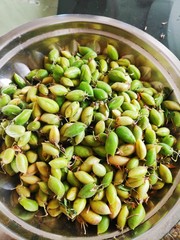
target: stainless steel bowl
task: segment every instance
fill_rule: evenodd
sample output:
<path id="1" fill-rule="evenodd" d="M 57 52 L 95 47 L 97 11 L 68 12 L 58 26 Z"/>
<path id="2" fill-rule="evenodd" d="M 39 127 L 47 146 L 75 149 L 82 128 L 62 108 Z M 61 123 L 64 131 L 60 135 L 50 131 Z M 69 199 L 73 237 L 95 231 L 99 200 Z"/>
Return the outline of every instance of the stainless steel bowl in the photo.
<path id="1" fill-rule="evenodd" d="M 71 44 L 71 40 L 74 39 L 80 43 L 85 44 L 90 41 L 98 40 L 102 46 L 111 43 L 118 47 L 120 54 L 134 53 L 136 60 L 136 64 L 151 66 L 152 70 L 152 81 L 159 81 L 165 86 L 170 86 L 173 90 L 173 98 L 180 102 L 180 62 L 166 47 L 149 35 L 142 31 L 134 27 L 119 21 L 105 17 L 85 15 L 62 15 L 43 18 L 21 26 L 0 38 L 0 85 L 8 85 L 10 78 L 14 71 L 24 75 L 29 71 L 29 68 L 34 68 L 40 66 L 43 55 L 49 51 L 50 45 L 57 44 L 62 46 Z M 48 218 L 33 218 L 32 220 L 26 221 L 27 216 L 22 213 L 18 212 L 21 218 L 17 217 L 17 213 L 13 210 L 11 195 L 11 184 L 7 185 L 7 180 L 1 177 L 0 184 L 0 224 L 3 230 L 16 239 L 84 239 L 85 237 L 71 221 L 53 220 Z M 152 200 L 152 207 L 149 211 L 143 224 L 142 224 L 133 231 L 126 231 L 123 233 L 113 228 L 107 233 L 101 236 L 97 236 L 93 228 L 87 234 L 86 239 L 94 238 L 95 239 L 110 239 L 116 238 L 120 239 L 157 240 L 164 236 L 179 219 L 180 205 L 179 195 L 180 191 L 180 186 L 179 182 L 180 176 L 180 172 L 178 167 L 173 173 L 174 177 L 174 181 L 172 185 L 168 186 L 158 194 L 156 198 Z"/>

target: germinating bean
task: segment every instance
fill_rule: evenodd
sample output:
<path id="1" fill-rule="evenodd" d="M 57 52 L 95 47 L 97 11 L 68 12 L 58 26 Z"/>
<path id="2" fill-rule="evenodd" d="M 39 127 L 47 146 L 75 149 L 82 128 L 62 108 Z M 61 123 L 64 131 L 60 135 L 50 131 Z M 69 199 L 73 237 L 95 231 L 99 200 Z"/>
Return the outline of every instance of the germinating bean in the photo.
<path id="1" fill-rule="evenodd" d="M 116 47 L 109 42 L 103 50 L 98 42 L 85 46 L 73 41 L 70 47 L 51 47 L 49 52 L 44 58 L 44 67 L 33 69 L 24 77 L 14 73 L 12 77 L 13 83 L 0 89 L 0 109 L 1 113 L 0 126 L 0 161 L 2 169 L 11 176 L 18 175 L 21 183 L 14 191 L 20 197 L 11 204 L 19 204 L 29 212 L 35 212 L 40 209 L 52 217 L 60 217 L 64 215 L 78 224 L 80 220 L 85 225 L 96 225 L 98 234 L 104 234 L 111 225 L 117 223 L 117 228 L 122 230 L 126 227 L 134 229 L 143 222 L 147 211 L 145 207 L 151 199 L 154 193 L 164 187 L 173 183 L 177 165 L 172 163 L 179 160 L 179 138 L 178 134 L 180 125 L 180 104 L 166 95 L 172 91 L 156 82 L 151 82 L 151 68 L 146 66 L 140 66 L 133 54 L 122 56 Z"/>

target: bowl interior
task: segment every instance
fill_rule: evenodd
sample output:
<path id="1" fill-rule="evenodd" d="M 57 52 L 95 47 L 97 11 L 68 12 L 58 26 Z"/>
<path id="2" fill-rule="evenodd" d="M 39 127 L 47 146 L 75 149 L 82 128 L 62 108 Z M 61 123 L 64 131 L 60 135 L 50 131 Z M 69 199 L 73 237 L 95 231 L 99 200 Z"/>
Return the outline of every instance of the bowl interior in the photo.
<path id="1" fill-rule="evenodd" d="M 172 98 L 179 101 L 180 97 L 180 66 L 179 62 L 173 54 L 156 40 L 145 33 L 127 24 L 114 20 L 102 17 L 88 16 L 70 15 L 68 16 L 59 16 L 42 19 L 34 23 L 27 24 L 9 33 L 2 38 L 2 44 L 0 48 L 0 86 L 4 86 L 9 84 L 12 75 L 15 71 L 22 76 L 26 75 L 30 69 L 42 67 L 44 54 L 46 56 L 52 46 L 56 46 L 64 48 L 68 47 L 72 52 L 74 48 L 73 44 L 75 40 L 82 45 L 94 46 L 100 53 L 108 43 L 112 44 L 117 47 L 121 56 L 132 53 L 135 57 L 135 64 L 139 67 L 144 66 L 148 66 L 152 68 L 152 72 L 151 81 L 160 87 L 170 87 L 173 91 Z M 13 202 L 13 192 L 6 188 L 0 183 L 1 224 L 7 227 L 11 232 L 15 232 L 19 236 L 31 239 L 61 239 L 59 237 L 84 238 L 84 233 L 80 225 L 67 220 L 65 218 L 53 219 L 49 217 L 43 217 L 41 213 L 35 217 L 31 213 L 27 213 L 21 209 L 14 207 Z M 130 239 L 143 236 L 150 229 L 166 214 L 170 212 L 173 206 L 177 204 L 180 189 L 178 185 L 179 177 L 178 167 L 173 170 L 174 181 L 173 184 L 162 189 L 156 196 L 151 199 L 147 205 L 147 209 L 148 213 L 145 222 L 134 231 L 128 231 L 126 228 L 124 232 L 117 231 L 114 225 L 108 233 L 102 236 L 96 236 L 96 228 L 87 228 L 87 233 L 86 238 L 106 239 L 119 236 L 119 239 Z M 0 181 L 2 181 L 3 174 Z"/>

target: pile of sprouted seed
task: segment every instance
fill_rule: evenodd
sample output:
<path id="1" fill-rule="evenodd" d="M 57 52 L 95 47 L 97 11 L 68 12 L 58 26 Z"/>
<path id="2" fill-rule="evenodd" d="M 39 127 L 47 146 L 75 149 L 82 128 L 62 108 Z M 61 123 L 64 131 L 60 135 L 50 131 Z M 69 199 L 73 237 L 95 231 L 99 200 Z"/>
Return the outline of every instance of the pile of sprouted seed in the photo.
<path id="1" fill-rule="evenodd" d="M 77 44 L 75 53 L 73 55 L 69 50 L 56 47 L 52 48 L 44 59 L 44 67 L 40 69 L 32 69 L 25 78 L 14 72 L 11 85 L 0 89 L 0 110 L 1 114 L 0 131 L 0 159 L 2 171 L 11 176 L 17 175 L 20 181 L 16 188 L 16 204 L 30 212 L 37 213 L 40 209 L 44 211 L 44 216 L 48 215 L 55 218 L 59 218 L 63 215 L 70 219 L 84 225 L 97 225 L 97 234 L 105 233 L 111 224 L 122 230 L 126 227 L 134 229 L 145 220 L 146 212 L 146 205 L 151 197 L 151 193 L 160 190 L 166 185 L 174 183 L 172 171 L 179 156 L 180 144 L 180 138 L 178 133 L 180 125 L 180 104 L 170 99 L 171 91 L 158 82 L 151 82 L 151 68 L 146 66 L 136 67 L 135 62 L 135 56 L 131 54 L 120 56 L 117 50 L 112 44 L 108 44 L 102 52 L 98 53 L 90 47 Z"/>

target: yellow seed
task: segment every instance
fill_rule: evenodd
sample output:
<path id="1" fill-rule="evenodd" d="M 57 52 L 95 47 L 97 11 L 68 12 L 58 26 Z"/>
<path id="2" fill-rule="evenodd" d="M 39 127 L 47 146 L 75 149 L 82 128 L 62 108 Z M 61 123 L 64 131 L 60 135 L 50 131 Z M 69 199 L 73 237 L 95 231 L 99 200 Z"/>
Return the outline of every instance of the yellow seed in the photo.
<path id="1" fill-rule="evenodd" d="M 35 175 L 30 176 L 32 175 L 24 175 L 26 174 L 20 176 L 20 177 L 22 181 L 28 184 L 34 184 L 38 182 L 39 180 L 40 182 L 40 178 Z"/>
<path id="2" fill-rule="evenodd" d="M 81 217 L 88 223 L 92 225 L 98 225 L 101 220 L 102 220 L 102 216 L 99 216 L 101 215 L 95 213 L 91 210 L 87 208 L 85 208 L 80 214 Z"/>
<path id="3" fill-rule="evenodd" d="M 50 172 L 50 169 L 47 163 L 42 161 L 40 162 L 39 160 L 37 163 L 36 161 L 36 166 L 40 174 L 45 177 L 48 177 Z"/>
<path id="4" fill-rule="evenodd" d="M 111 182 L 107 188 L 106 187 L 105 193 L 108 203 L 111 205 L 115 203 L 117 199 L 117 192 L 115 187 Z"/>
<path id="5" fill-rule="evenodd" d="M 91 175 L 84 171 L 76 171 L 78 172 L 74 172 L 75 177 L 81 182 L 84 184 L 93 183 L 95 180 Z"/>
<path id="6" fill-rule="evenodd" d="M 124 204 L 121 209 L 117 217 L 117 223 L 118 229 L 119 227 L 122 231 L 124 228 L 129 214 L 129 211 L 127 205 Z"/>
<path id="7" fill-rule="evenodd" d="M 111 212 L 107 204 L 104 202 L 100 200 L 94 201 L 96 200 L 92 200 L 91 202 L 90 200 L 90 206 L 93 211 L 98 214 L 103 215 L 109 215 Z"/>
<path id="8" fill-rule="evenodd" d="M 68 199 L 66 200 L 73 201 L 76 199 L 78 192 L 78 188 L 76 187 L 71 187 L 67 192 L 66 198 Z"/>
<path id="9" fill-rule="evenodd" d="M 87 200 L 84 198 L 76 198 L 74 202 L 73 203 L 73 208 L 75 211 L 77 216 L 78 215 L 79 215 L 84 209 L 86 205 Z"/>
<path id="10" fill-rule="evenodd" d="M 123 166 L 127 164 L 127 163 L 130 159 L 130 158 L 117 155 L 113 156 L 109 156 L 108 158 L 108 162 L 113 165 L 116 166 Z"/>
<path id="11" fill-rule="evenodd" d="M 114 203 L 109 205 L 109 207 L 111 214 L 108 216 L 112 219 L 115 219 L 119 213 L 119 212 L 121 208 L 121 201 L 119 197 L 117 195 L 115 202 Z"/>
<path id="12" fill-rule="evenodd" d="M 60 141 L 60 133 L 58 127 L 54 125 L 54 126 L 51 127 L 49 134 L 49 141 L 54 144 L 58 144 Z"/>
<path id="13" fill-rule="evenodd" d="M 142 160 L 146 157 L 147 151 L 145 143 L 140 139 L 137 139 L 135 147 L 136 147 L 136 153 L 140 160 Z"/>

